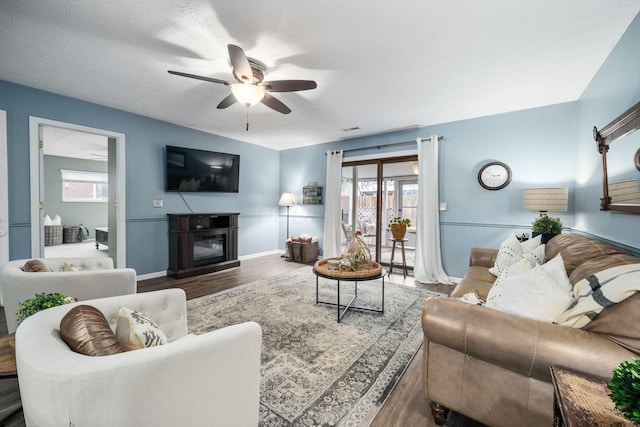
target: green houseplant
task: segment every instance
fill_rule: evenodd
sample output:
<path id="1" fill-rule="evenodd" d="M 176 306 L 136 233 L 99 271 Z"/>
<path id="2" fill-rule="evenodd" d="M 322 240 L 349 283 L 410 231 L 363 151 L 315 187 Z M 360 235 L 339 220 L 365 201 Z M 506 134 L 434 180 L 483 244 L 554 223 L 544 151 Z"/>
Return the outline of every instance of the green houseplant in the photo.
<path id="1" fill-rule="evenodd" d="M 17 318 L 17 323 L 19 324 L 28 317 L 40 311 L 45 309 L 70 303 L 78 301 L 75 297 L 69 297 L 59 293 L 46 293 L 42 292 L 36 294 L 35 297 L 19 302 L 20 309 L 16 312 Z"/>
<path id="2" fill-rule="evenodd" d="M 617 409 L 625 415 L 625 417 L 636 425 L 640 425 L 640 359 L 634 357 L 632 360 L 624 361 L 619 364 L 614 370 L 612 380 L 607 384 L 610 391 L 609 396 L 615 404 Z"/>
<path id="3" fill-rule="evenodd" d="M 388 224 L 387 229 L 392 232 L 393 238 L 398 240 L 403 238 L 406 233 L 406 229 L 411 226 L 411 220 L 408 218 L 397 217 L 393 217 Z"/>
<path id="4" fill-rule="evenodd" d="M 543 235 L 542 236 L 542 243 L 546 243 L 554 236 L 561 233 L 563 228 L 563 224 L 561 219 L 557 217 L 551 217 L 546 214 L 542 214 L 533 221 L 532 224 L 533 238 L 539 234 Z"/>

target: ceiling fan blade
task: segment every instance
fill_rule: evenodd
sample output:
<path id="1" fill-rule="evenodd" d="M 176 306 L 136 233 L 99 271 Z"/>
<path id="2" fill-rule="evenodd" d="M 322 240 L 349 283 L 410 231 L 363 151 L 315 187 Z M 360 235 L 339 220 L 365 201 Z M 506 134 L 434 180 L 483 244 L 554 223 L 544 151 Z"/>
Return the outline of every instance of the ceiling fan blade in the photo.
<path id="1" fill-rule="evenodd" d="M 274 97 L 266 93 L 260 102 L 269 107 L 283 114 L 289 114 L 291 111 L 286 105 Z"/>
<path id="2" fill-rule="evenodd" d="M 243 49 L 235 45 L 229 44 L 228 46 L 228 50 L 232 67 L 236 78 L 243 83 L 248 83 L 252 84 L 254 80 L 252 70 L 249 62 Z"/>
<path id="3" fill-rule="evenodd" d="M 266 91 L 273 92 L 287 92 L 307 90 L 314 89 L 318 87 L 315 81 L 307 80 L 277 80 L 275 81 L 268 81 L 260 83 L 260 86 L 264 86 L 266 89 Z"/>
<path id="4" fill-rule="evenodd" d="M 175 75 L 191 78 L 205 81 L 214 83 L 223 84 L 227 86 L 231 86 L 231 83 L 226 81 L 214 78 L 202 76 L 169 70 L 168 73 Z"/>
<path id="5" fill-rule="evenodd" d="M 219 109 L 223 109 L 228 107 L 235 103 L 237 101 L 234 95 L 232 94 L 231 94 L 226 97 L 218 104 L 217 108 Z"/>

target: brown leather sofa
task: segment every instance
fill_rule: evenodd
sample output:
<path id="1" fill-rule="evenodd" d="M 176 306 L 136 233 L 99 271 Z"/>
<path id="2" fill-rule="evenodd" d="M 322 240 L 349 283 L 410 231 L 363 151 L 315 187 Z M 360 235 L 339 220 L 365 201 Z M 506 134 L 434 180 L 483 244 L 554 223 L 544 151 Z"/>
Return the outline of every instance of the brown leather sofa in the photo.
<path id="1" fill-rule="evenodd" d="M 581 330 L 526 318 L 459 301 L 454 298 L 475 291 L 485 300 L 495 277 L 487 271 L 494 263 L 498 250 L 472 248 L 468 272 L 449 297 L 433 297 L 425 302 L 422 318 L 422 327 L 424 332 L 423 387 L 437 425 L 442 425 L 450 409 L 489 426 L 553 426 L 553 392 L 549 370 L 549 366 L 561 366 L 610 379 L 615 366 L 622 361 L 640 355 L 640 293 L 605 309 L 592 321 Z M 546 256 L 548 261 L 561 252 L 571 285 L 590 275 L 617 265 L 640 263 L 639 259 L 612 245 L 577 234 L 560 234 L 547 243 Z"/>

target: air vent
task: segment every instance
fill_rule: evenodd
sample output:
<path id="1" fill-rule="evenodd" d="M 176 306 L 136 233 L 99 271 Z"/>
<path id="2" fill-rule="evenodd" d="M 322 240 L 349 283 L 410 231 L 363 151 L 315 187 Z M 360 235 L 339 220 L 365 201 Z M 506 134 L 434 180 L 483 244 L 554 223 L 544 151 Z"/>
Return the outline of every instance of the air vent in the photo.
<path id="1" fill-rule="evenodd" d="M 342 129 L 344 132 L 348 132 L 358 130 L 361 128 L 357 126 L 354 127 Z"/>

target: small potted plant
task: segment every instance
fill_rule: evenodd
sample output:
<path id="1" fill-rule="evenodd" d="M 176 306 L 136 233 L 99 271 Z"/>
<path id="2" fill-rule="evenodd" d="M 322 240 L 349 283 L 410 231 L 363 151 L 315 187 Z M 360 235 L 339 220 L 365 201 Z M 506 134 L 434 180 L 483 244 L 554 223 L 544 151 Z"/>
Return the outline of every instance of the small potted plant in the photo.
<path id="1" fill-rule="evenodd" d="M 57 292 L 53 293 L 46 293 L 42 292 L 36 294 L 35 297 L 20 302 L 20 308 L 16 313 L 18 325 L 19 324 L 28 317 L 40 311 L 45 309 L 70 303 L 77 301 L 78 298 L 66 296 Z"/>
<path id="2" fill-rule="evenodd" d="M 403 239 L 406 233 L 406 229 L 411 226 L 411 221 L 409 218 L 393 217 L 391 221 L 388 223 L 387 230 L 391 232 L 394 239 L 398 240 Z"/>
<path id="3" fill-rule="evenodd" d="M 561 233 L 563 228 L 563 224 L 560 218 L 556 217 L 551 217 L 546 214 L 542 214 L 533 221 L 532 236 L 534 237 L 540 234 L 542 235 L 542 243 L 546 243 L 552 238 L 556 235 Z"/>
<path id="4" fill-rule="evenodd" d="M 612 380 L 608 383 L 609 395 L 611 399 L 615 404 L 617 409 L 628 419 L 636 425 L 640 425 L 640 359 L 634 358 L 631 360 L 623 361 L 614 369 Z"/>

